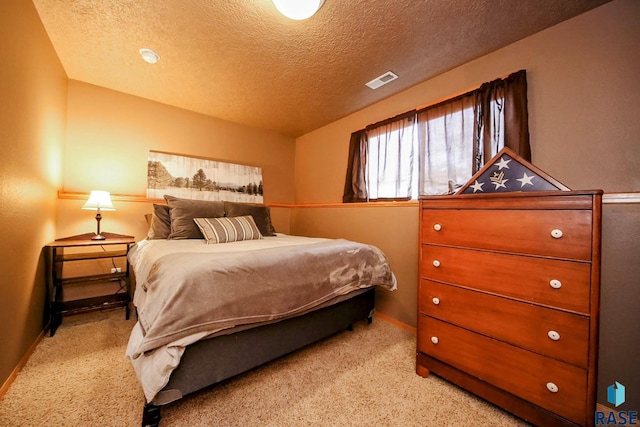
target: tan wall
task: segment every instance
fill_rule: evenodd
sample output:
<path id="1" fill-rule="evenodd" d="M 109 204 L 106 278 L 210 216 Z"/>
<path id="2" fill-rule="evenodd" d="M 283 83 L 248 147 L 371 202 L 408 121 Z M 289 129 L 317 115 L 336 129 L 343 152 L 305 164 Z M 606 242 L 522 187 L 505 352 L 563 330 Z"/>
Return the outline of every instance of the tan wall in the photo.
<path id="1" fill-rule="evenodd" d="M 69 84 L 68 117 L 63 189 L 67 192 L 88 192 L 93 189 L 101 189 L 117 194 L 144 195 L 146 191 L 147 159 L 150 150 L 161 151 L 263 167 L 265 202 L 292 202 L 294 198 L 294 139 L 271 132 L 261 131 L 203 115 L 84 83 L 71 80 Z M 143 215 L 152 211 L 149 203 L 114 201 L 116 212 L 103 212 L 102 231 L 131 234 L 139 238 L 145 237 L 147 230 Z M 60 200 L 57 227 L 58 237 L 95 231 L 94 213 L 81 210 L 84 200 Z M 275 209 L 274 216 L 275 225 L 279 231 L 289 231 L 288 212 Z"/>
<path id="2" fill-rule="evenodd" d="M 0 386 L 9 377 L 42 330 L 45 297 L 44 264 L 40 257 L 42 247 L 55 237 L 56 192 L 60 185 L 62 176 L 61 163 L 63 148 L 67 78 L 31 2 L 20 0 L 3 0 L 0 4 L 0 153 L 2 164 L 0 171 L 0 293 Z"/>
<path id="3" fill-rule="evenodd" d="M 411 109 L 437 101 L 521 69 L 526 69 L 529 88 L 529 117 L 533 163 L 569 187 L 579 189 L 601 188 L 608 192 L 640 191 L 640 145 L 636 142 L 640 129 L 638 95 L 640 91 L 640 80 L 637 76 L 640 68 L 639 25 L 640 3 L 633 0 L 617 0 L 459 67 L 322 128 L 298 138 L 296 146 L 296 202 L 301 203 L 341 202 L 342 197 L 350 134 L 367 125 Z"/>
<path id="4" fill-rule="evenodd" d="M 617 381 L 625 385 L 629 391 L 627 395 L 627 403 L 617 410 L 638 410 L 640 406 L 640 393 L 630 391 L 640 389 L 640 366 L 637 362 L 640 351 L 640 335 L 638 327 L 640 323 L 640 265 L 639 261 L 640 247 L 640 204 L 605 204 L 603 208 L 601 293 L 600 324 L 599 379 L 598 402 L 606 402 L 607 386 Z"/>
<path id="5" fill-rule="evenodd" d="M 632 0 L 618 0 L 464 65 L 347 117 L 299 138 L 296 143 L 296 202 L 301 203 L 340 203 L 343 191 L 350 133 L 369 124 L 470 88 L 520 69 L 526 69 L 528 74 L 530 127 L 533 163 L 569 187 L 576 189 L 603 189 L 608 192 L 623 192 L 640 191 L 640 145 L 636 142 L 640 131 L 640 104 L 636 101 L 640 90 L 640 80 L 636 75 L 640 67 L 640 28 L 637 24 L 640 13 L 640 3 Z M 345 215 L 352 215 L 348 208 L 337 210 L 315 208 L 324 211 L 313 216 L 332 215 L 332 231 L 348 233 L 350 225 Z M 362 223 L 369 225 L 371 234 L 379 232 L 379 223 L 368 218 L 375 209 L 354 208 Z M 292 215 L 292 230 L 306 230 L 315 228 L 305 220 L 310 216 Z M 412 222 L 405 222 L 411 229 L 412 241 L 417 241 L 417 230 Z M 417 285 L 417 269 L 413 280 L 402 284 L 415 290 Z M 392 247 L 394 238 L 391 234 L 385 246 Z M 408 322 L 415 325 L 415 315 Z"/>
<path id="6" fill-rule="evenodd" d="M 529 88 L 529 118 L 533 163 L 572 189 L 602 189 L 606 192 L 640 192 L 640 102 L 640 80 L 637 76 L 640 69 L 640 2 L 632 0 L 616 0 L 601 7 L 468 63 L 297 139 L 296 144 L 296 202 L 309 204 L 340 203 L 343 191 L 350 134 L 366 125 L 411 109 L 429 104 L 520 69 L 526 69 Z M 606 402 L 606 385 L 614 378 L 634 389 L 640 389 L 640 369 L 621 362 L 625 357 L 633 361 L 640 350 L 636 324 L 640 324 L 640 291 L 637 286 L 640 269 L 638 262 L 619 262 L 630 254 L 637 254 L 638 236 L 637 219 L 640 215 L 640 204 L 604 208 L 603 242 L 601 335 L 606 346 L 601 347 L 599 401 Z M 378 310 L 412 326 L 416 325 L 417 263 L 418 251 L 417 208 L 305 207 L 295 209 L 291 216 L 293 233 L 349 238 L 375 243 L 388 255 L 399 278 L 399 292 L 385 297 Z M 616 307 L 612 301 L 634 301 Z M 640 401 L 635 401 L 631 408 L 640 407 Z"/>
<path id="7" fill-rule="evenodd" d="M 378 290 L 376 297 L 376 309 L 407 324 L 415 325 L 417 309 L 417 293 L 411 284 L 417 280 L 418 257 L 417 253 L 418 243 L 418 210 L 417 206 L 406 206 L 401 208 L 391 207 L 364 207 L 352 208 L 348 207 L 320 208 L 309 207 L 293 209 L 292 216 L 292 233 L 297 235 L 333 238 L 342 238 L 374 245 L 382 249 L 386 254 L 399 285 L 397 291 Z"/>

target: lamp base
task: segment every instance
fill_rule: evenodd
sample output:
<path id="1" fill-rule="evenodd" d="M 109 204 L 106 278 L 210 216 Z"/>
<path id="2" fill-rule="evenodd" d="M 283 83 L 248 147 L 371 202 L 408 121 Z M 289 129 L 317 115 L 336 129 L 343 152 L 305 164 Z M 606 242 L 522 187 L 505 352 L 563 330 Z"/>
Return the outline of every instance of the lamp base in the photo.
<path id="1" fill-rule="evenodd" d="M 107 239 L 105 237 L 101 235 L 100 224 L 100 222 L 102 218 L 100 211 L 100 207 L 98 207 L 97 210 L 96 217 L 95 217 L 97 224 L 97 229 L 96 234 L 95 236 L 90 239 L 92 240 L 103 240 Z"/>

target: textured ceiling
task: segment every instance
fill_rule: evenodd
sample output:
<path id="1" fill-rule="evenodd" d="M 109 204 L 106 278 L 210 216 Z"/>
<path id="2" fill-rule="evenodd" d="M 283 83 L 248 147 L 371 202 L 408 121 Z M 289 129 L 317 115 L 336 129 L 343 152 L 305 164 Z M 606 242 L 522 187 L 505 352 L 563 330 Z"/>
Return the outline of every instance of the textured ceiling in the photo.
<path id="1" fill-rule="evenodd" d="M 294 137 L 304 134 L 432 77 L 609 1 L 599 0 L 327 0 L 316 15 L 306 21 L 292 21 L 279 14 L 270 0 L 33 0 L 69 78 L 179 107 L 253 127 L 270 130 Z M 401 77 L 375 91 L 364 84 L 387 71 L 391 71 Z M 156 50 L 162 58 L 155 66 L 143 62 L 137 51 L 142 47 Z"/>

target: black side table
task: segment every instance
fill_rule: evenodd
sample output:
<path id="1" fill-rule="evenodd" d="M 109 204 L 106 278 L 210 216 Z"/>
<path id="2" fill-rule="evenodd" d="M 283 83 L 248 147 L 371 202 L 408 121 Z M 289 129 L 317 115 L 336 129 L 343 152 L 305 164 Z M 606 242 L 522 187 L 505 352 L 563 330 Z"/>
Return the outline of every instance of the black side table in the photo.
<path id="1" fill-rule="evenodd" d="M 56 330 L 62 322 L 62 317 L 87 312 L 121 307 L 125 307 L 125 315 L 128 320 L 130 315 L 131 287 L 130 267 L 127 257 L 130 248 L 136 243 L 133 236 L 110 233 L 102 233 L 106 240 L 91 240 L 95 233 L 86 234 L 58 239 L 45 246 L 45 257 L 47 272 L 47 294 L 49 306 L 50 336 L 54 335 Z M 71 300 L 64 300 L 64 287 L 73 285 L 106 282 L 121 282 L 125 283 L 125 291 L 94 297 Z M 96 261 L 117 258 L 124 258 L 124 267 L 111 267 L 111 272 L 98 274 L 80 275 L 69 277 L 64 275 L 64 266 L 68 263 L 91 260 Z"/>

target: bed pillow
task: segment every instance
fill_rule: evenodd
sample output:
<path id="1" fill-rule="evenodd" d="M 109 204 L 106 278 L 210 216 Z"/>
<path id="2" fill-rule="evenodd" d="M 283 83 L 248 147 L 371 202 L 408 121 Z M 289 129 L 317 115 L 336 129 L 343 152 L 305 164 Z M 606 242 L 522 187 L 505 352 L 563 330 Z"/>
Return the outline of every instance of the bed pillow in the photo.
<path id="1" fill-rule="evenodd" d="M 270 216 L 270 209 L 268 206 L 261 204 L 230 202 L 224 201 L 225 217 L 233 217 L 251 215 L 253 218 L 260 232 L 263 236 L 275 236 L 275 230 L 272 224 Z"/>
<path id="2" fill-rule="evenodd" d="M 212 244 L 232 242 L 246 240 L 253 240 L 262 239 L 262 236 L 252 216 L 248 215 L 244 216 L 215 218 L 194 218 L 195 223 L 206 240 L 207 244 Z"/>
<path id="3" fill-rule="evenodd" d="M 186 199 L 165 195 L 164 197 L 170 210 L 170 216 L 171 230 L 168 239 L 202 239 L 203 237 L 198 227 L 193 220 L 195 218 L 215 218 L 224 216 L 224 204 L 220 201 L 209 201 Z"/>
<path id="4" fill-rule="evenodd" d="M 147 238 L 151 240 L 158 239 L 166 239 L 169 237 L 171 230 L 171 221 L 169 211 L 169 206 L 160 204 L 153 204 L 153 212 L 150 219 L 149 228 Z"/>

